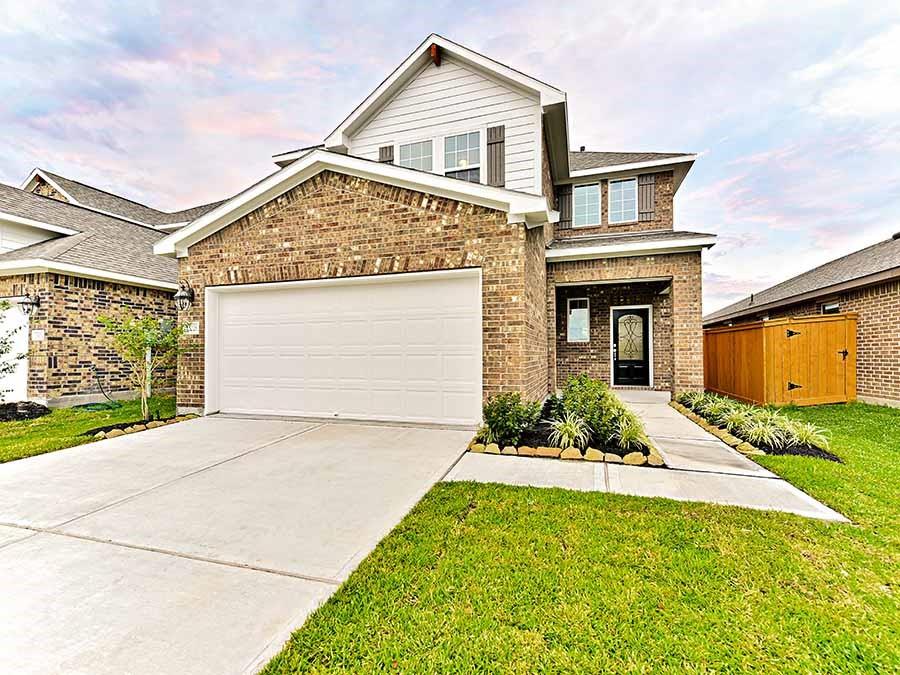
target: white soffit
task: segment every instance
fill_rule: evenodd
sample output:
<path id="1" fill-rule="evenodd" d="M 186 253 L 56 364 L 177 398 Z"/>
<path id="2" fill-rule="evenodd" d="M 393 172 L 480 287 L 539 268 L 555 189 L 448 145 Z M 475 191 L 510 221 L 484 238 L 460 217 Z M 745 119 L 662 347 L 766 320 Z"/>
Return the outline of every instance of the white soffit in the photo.
<path id="1" fill-rule="evenodd" d="M 665 254 L 696 251 L 713 246 L 716 242 L 716 236 L 705 236 L 703 237 L 687 237 L 683 239 L 657 240 L 649 240 L 630 243 L 550 249 L 546 250 L 546 260 L 553 262 L 558 262 L 585 259 L 624 257 L 642 255 Z"/>

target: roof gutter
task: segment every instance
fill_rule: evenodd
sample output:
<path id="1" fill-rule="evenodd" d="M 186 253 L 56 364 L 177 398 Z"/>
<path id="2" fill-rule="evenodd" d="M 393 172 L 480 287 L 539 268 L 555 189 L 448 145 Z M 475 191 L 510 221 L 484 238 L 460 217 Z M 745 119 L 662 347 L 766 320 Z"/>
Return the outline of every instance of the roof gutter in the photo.
<path id="1" fill-rule="evenodd" d="M 708 326 L 749 316 L 758 312 L 791 305 L 808 300 L 861 287 L 872 285 L 900 278 L 900 267 L 895 267 L 880 272 L 824 287 L 778 300 L 751 306 L 720 316 L 712 314 L 703 319 L 703 325 Z"/>
<path id="2" fill-rule="evenodd" d="M 691 238 L 635 242 L 634 243 L 551 249 L 546 250 L 546 258 L 548 262 L 559 262 L 591 259 L 595 259 L 689 252 L 694 252 L 714 246 L 716 241 L 716 236 L 704 236 Z"/>
<path id="3" fill-rule="evenodd" d="M 530 228 L 559 221 L 559 212 L 550 209 L 545 197 L 455 179 L 444 176 L 322 150 L 314 150 L 305 153 L 304 157 L 273 174 L 263 181 L 200 217 L 187 226 L 169 235 L 155 244 L 154 253 L 161 255 L 185 257 L 190 246 L 246 215 L 324 170 L 332 169 L 339 173 L 455 200 L 471 203 L 506 212 L 510 223 L 523 223 Z"/>
<path id="4" fill-rule="evenodd" d="M 71 235 L 78 234 L 80 231 L 39 221 L 9 213 L 4 212 L 0 212 L 0 222 L 3 222 L 35 228 L 64 235 Z"/>
<path id="5" fill-rule="evenodd" d="M 175 291 L 179 288 L 177 283 L 118 273 L 85 266 L 64 263 L 46 259 L 37 258 L 17 260 L 0 261 L 0 277 L 19 274 L 57 273 L 148 288 Z"/>

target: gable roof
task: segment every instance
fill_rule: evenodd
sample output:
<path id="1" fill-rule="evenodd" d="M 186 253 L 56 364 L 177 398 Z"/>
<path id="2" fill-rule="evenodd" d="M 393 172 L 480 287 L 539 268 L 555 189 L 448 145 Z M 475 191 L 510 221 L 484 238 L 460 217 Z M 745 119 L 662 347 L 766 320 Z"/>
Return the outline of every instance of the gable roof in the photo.
<path id="1" fill-rule="evenodd" d="M 539 96 L 541 106 L 545 109 L 558 104 L 565 105 L 566 95 L 563 91 L 436 34 L 431 34 L 371 93 L 326 137 L 324 144 L 327 149 L 346 150 L 348 138 L 405 85 L 430 59 L 429 51 L 432 44 L 453 55 L 469 65 L 496 78 L 522 89 L 530 91 Z"/>
<path id="2" fill-rule="evenodd" d="M 386 184 L 479 205 L 507 212 L 509 222 L 522 222 L 529 226 L 558 221 L 558 212 L 551 210 L 545 197 L 466 181 L 437 174 L 314 148 L 291 164 L 275 172 L 185 227 L 160 240 L 153 249 L 157 254 L 182 257 L 186 255 L 189 247 L 232 223 L 326 169 Z"/>
<path id="3" fill-rule="evenodd" d="M 21 274 L 34 272 L 53 271 L 138 285 L 173 290 L 177 288 L 177 265 L 174 261 L 153 255 L 153 245 L 166 235 L 150 226 L 139 225 L 92 210 L 39 195 L 0 183 L 0 219 L 8 217 L 33 226 L 59 233 L 62 227 L 66 232 L 61 236 L 0 254 L 0 274 Z"/>
<path id="4" fill-rule="evenodd" d="M 824 264 L 709 314 L 704 317 L 704 325 L 754 314 L 761 311 L 844 290 L 892 278 L 900 278 L 900 232 L 893 237 Z"/>
<path id="5" fill-rule="evenodd" d="M 28 177 L 21 188 L 28 191 L 37 178 L 43 179 L 60 192 L 72 204 L 136 223 L 158 227 L 184 223 L 194 219 L 218 206 L 221 201 L 175 212 L 164 212 L 137 202 L 46 170 L 36 168 Z"/>
<path id="6" fill-rule="evenodd" d="M 626 152 L 569 151 L 569 165 L 571 171 L 576 171 L 625 165 L 640 164 L 651 162 L 658 162 L 662 160 L 673 160 L 686 161 L 690 158 L 697 158 L 693 153 Z"/>

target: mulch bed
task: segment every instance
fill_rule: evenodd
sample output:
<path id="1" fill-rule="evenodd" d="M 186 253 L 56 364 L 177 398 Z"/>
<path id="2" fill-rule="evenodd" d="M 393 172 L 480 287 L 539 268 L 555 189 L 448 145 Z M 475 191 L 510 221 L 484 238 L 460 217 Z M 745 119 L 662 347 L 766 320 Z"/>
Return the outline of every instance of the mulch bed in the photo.
<path id="1" fill-rule="evenodd" d="M 0 404 L 0 422 L 26 420 L 38 418 L 48 414 L 51 412 L 49 408 L 40 404 L 28 401 L 22 401 L 20 402 Z"/>
<path id="2" fill-rule="evenodd" d="M 839 463 L 843 463 L 842 459 L 836 455 L 828 451 L 813 446 L 782 448 L 772 448 L 763 446 L 759 448 L 767 454 L 776 455 L 792 455 L 805 456 L 828 460 Z"/>

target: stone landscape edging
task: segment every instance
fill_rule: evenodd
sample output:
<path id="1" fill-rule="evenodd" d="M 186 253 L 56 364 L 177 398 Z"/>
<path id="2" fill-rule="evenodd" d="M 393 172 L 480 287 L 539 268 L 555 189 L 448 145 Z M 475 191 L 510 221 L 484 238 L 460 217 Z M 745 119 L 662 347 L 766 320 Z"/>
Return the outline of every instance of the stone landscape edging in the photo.
<path id="1" fill-rule="evenodd" d="M 627 453 L 623 456 L 606 452 L 593 448 L 587 448 L 583 454 L 579 449 L 572 447 L 566 449 L 544 446 L 535 447 L 527 446 L 506 446 L 501 449 L 497 443 L 485 444 L 479 443 L 474 440 L 468 445 L 468 451 L 473 453 L 558 459 L 564 461 L 575 461 L 602 462 L 624 464 L 635 466 L 647 466 L 657 468 L 666 468 L 664 460 L 656 447 L 650 444 L 648 456 L 638 452 Z"/>
<path id="2" fill-rule="evenodd" d="M 194 414 L 187 414 L 178 416 L 164 420 L 153 420 L 145 424 L 141 423 L 134 424 L 125 428 L 114 429 L 107 431 L 101 431 L 91 435 L 92 439 L 99 440 L 111 438 L 115 438 L 139 432 L 193 419 L 199 417 Z M 91 434 L 88 431 L 85 435 Z"/>
<path id="3" fill-rule="evenodd" d="M 678 402 L 673 400 L 668 404 L 674 409 L 699 426 L 742 454 L 747 455 L 765 455 L 766 453 L 748 442 L 742 440 L 724 429 L 712 424 L 700 415 Z"/>

